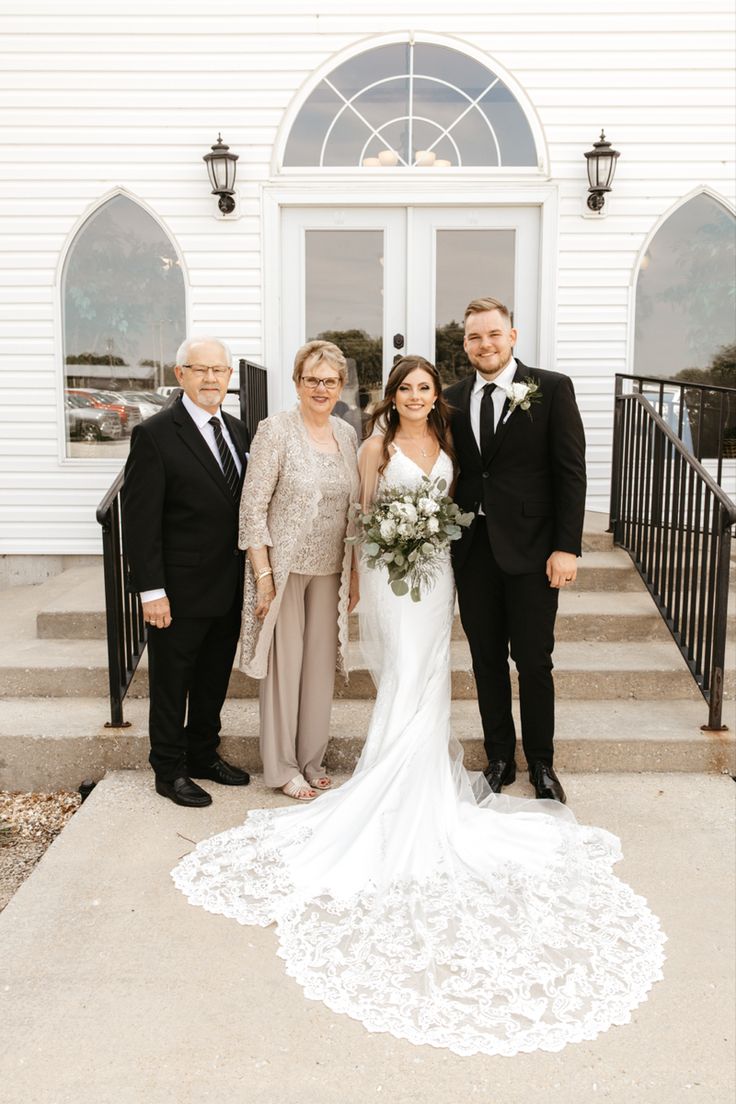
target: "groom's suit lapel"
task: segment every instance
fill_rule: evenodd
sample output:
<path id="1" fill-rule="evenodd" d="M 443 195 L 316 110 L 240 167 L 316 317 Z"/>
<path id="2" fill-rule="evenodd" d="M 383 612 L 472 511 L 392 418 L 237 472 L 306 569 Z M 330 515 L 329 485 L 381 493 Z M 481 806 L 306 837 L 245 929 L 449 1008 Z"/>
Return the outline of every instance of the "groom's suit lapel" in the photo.
<path id="1" fill-rule="evenodd" d="M 489 467 L 505 439 L 509 431 L 510 424 L 513 420 L 514 414 L 509 412 L 509 399 L 506 397 L 502 411 L 501 417 L 496 428 L 488 459 L 484 467 Z M 521 362 L 517 360 L 515 374 L 512 382 L 521 382 L 524 375 L 528 370 Z"/>
<path id="2" fill-rule="evenodd" d="M 475 370 L 474 372 L 463 381 L 463 389 L 458 407 L 457 406 L 460 423 L 461 432 L 465 436 L 479 463 L 481 463 L 481 456 L 477 441 L 473 432 L 470 414 L 470 406 L 472 393 L 476 377 Z"/>

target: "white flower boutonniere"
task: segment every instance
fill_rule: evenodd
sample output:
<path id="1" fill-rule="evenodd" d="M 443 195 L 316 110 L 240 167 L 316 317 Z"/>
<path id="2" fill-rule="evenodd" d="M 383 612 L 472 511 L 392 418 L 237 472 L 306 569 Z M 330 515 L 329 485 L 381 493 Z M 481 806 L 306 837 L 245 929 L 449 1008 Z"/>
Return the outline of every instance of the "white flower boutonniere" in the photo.
<path id="1" fill-rule="evenodd" d="M 528 414 L 532 404 L 542 399 L 542 393 L 538 382 L 530 376 L 521 382 L 513 382 L 506 390 L 506 395 L 509 402 L 507 418 L 519 407 Z"/>

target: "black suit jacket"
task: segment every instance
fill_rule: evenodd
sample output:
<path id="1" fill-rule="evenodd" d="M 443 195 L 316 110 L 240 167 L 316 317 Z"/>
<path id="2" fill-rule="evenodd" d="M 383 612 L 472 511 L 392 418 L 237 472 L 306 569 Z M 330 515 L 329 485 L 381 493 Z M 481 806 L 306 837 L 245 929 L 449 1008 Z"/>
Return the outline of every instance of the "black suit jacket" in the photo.
<path id="1" fill-rule="evenodd" d="M 541 397 L 526 413 L 517 407 L 507 418 L 508 399 L 498 426 L 488 462 L 484 464 L 470 425 L 470 398 L 476 373 L 449 387 L 443 394 L 452 407 L 451 429 L 460 471 L 455 489 L 455 501 L 466 511 L 477 511 L 482 504 L 492 551 L 502 571 L 515 575 L 544 570 L 547 558 L 555 550 L 580 555 L 584 516 L 586 484 L 584 431 L 570 378 L 555 372 L 528 368 L 517 360 L 515 383 L 531 377 L 539 383 Z M 453 546 L 455 568 L 462 566 L 476 524 L 484 519 L 478 518 Z"/>
<path id="2" fill-rule="evenodd" d="M 238 548 L 239 499 L 234 498 L 213 455 L 180 398 L 169 407 L 134 428 L 122 492 L 122 502 L 130 588 L 137 592 L 165 587 L 173 616 L 201 617 L 222 616 L 229 611 L 242 586 L 243 557 Z M 244 477 L 250 436 L 242 422 L 223 411 L 224 420 L 239 454 Z"/>

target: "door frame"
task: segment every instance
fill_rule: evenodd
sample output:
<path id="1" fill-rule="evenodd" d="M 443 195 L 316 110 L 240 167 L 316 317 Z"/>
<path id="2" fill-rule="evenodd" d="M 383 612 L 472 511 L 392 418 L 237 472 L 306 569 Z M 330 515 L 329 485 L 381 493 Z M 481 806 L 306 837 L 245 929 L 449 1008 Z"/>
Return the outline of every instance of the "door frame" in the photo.
<path id="1" fill-rule="evenodd" d="M 291 405 L 292 397 L 284 383 L 291 375 L 285 362 L 294 352 L 284 349 L 281 334 L 281 248 L 281 210 L 291 206 L 319 208 L 382 207 L 460 207 L 535 206 L 540 209 L 538 367 L 554 367 L 556 334 L 558 222 L 559 201 L 558 188 L 554 183 L 524 180 L 510 181 L 465 178 L 454 180 L 448 195 L 449 179 L 420 181 L 408 179 L 404 188 L 395 177 L 386 180 L 378 195 L 375 176 L 369 180 L 341 179 L 337 173 L 329 179 L 311 174 L 307 178 L 265 182 L 261 187 L 261 223 L 262 227 L 261 274 L 263 300 L 262 362 L 269 372 L 269 408 L 273 413 Z"/>

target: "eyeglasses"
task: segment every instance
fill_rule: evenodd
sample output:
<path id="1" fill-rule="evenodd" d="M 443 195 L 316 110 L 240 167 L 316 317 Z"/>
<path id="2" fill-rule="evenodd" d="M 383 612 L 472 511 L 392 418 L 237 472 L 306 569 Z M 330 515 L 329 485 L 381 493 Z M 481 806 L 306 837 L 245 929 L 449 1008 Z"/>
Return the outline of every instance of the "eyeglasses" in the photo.
<path id="1" fill-rule="evenodd" d="M 340 385 L 340 380 L 335 378 L 320 378 L 312 376 L 301 376 L 300 381 L 308 390 L 315 390 L 322 384 L 326 391 L 335 391 Z"/>
<path id="2" fill-rule="evenodd" d="M 190 370 L 196 377 L 202 379 L 211 371 L 217 378 L 222 378 L 230 374 L 231 368 L 226 366 L 214 366 L 192 365 L 183 365 L 181 366 Z"/>

